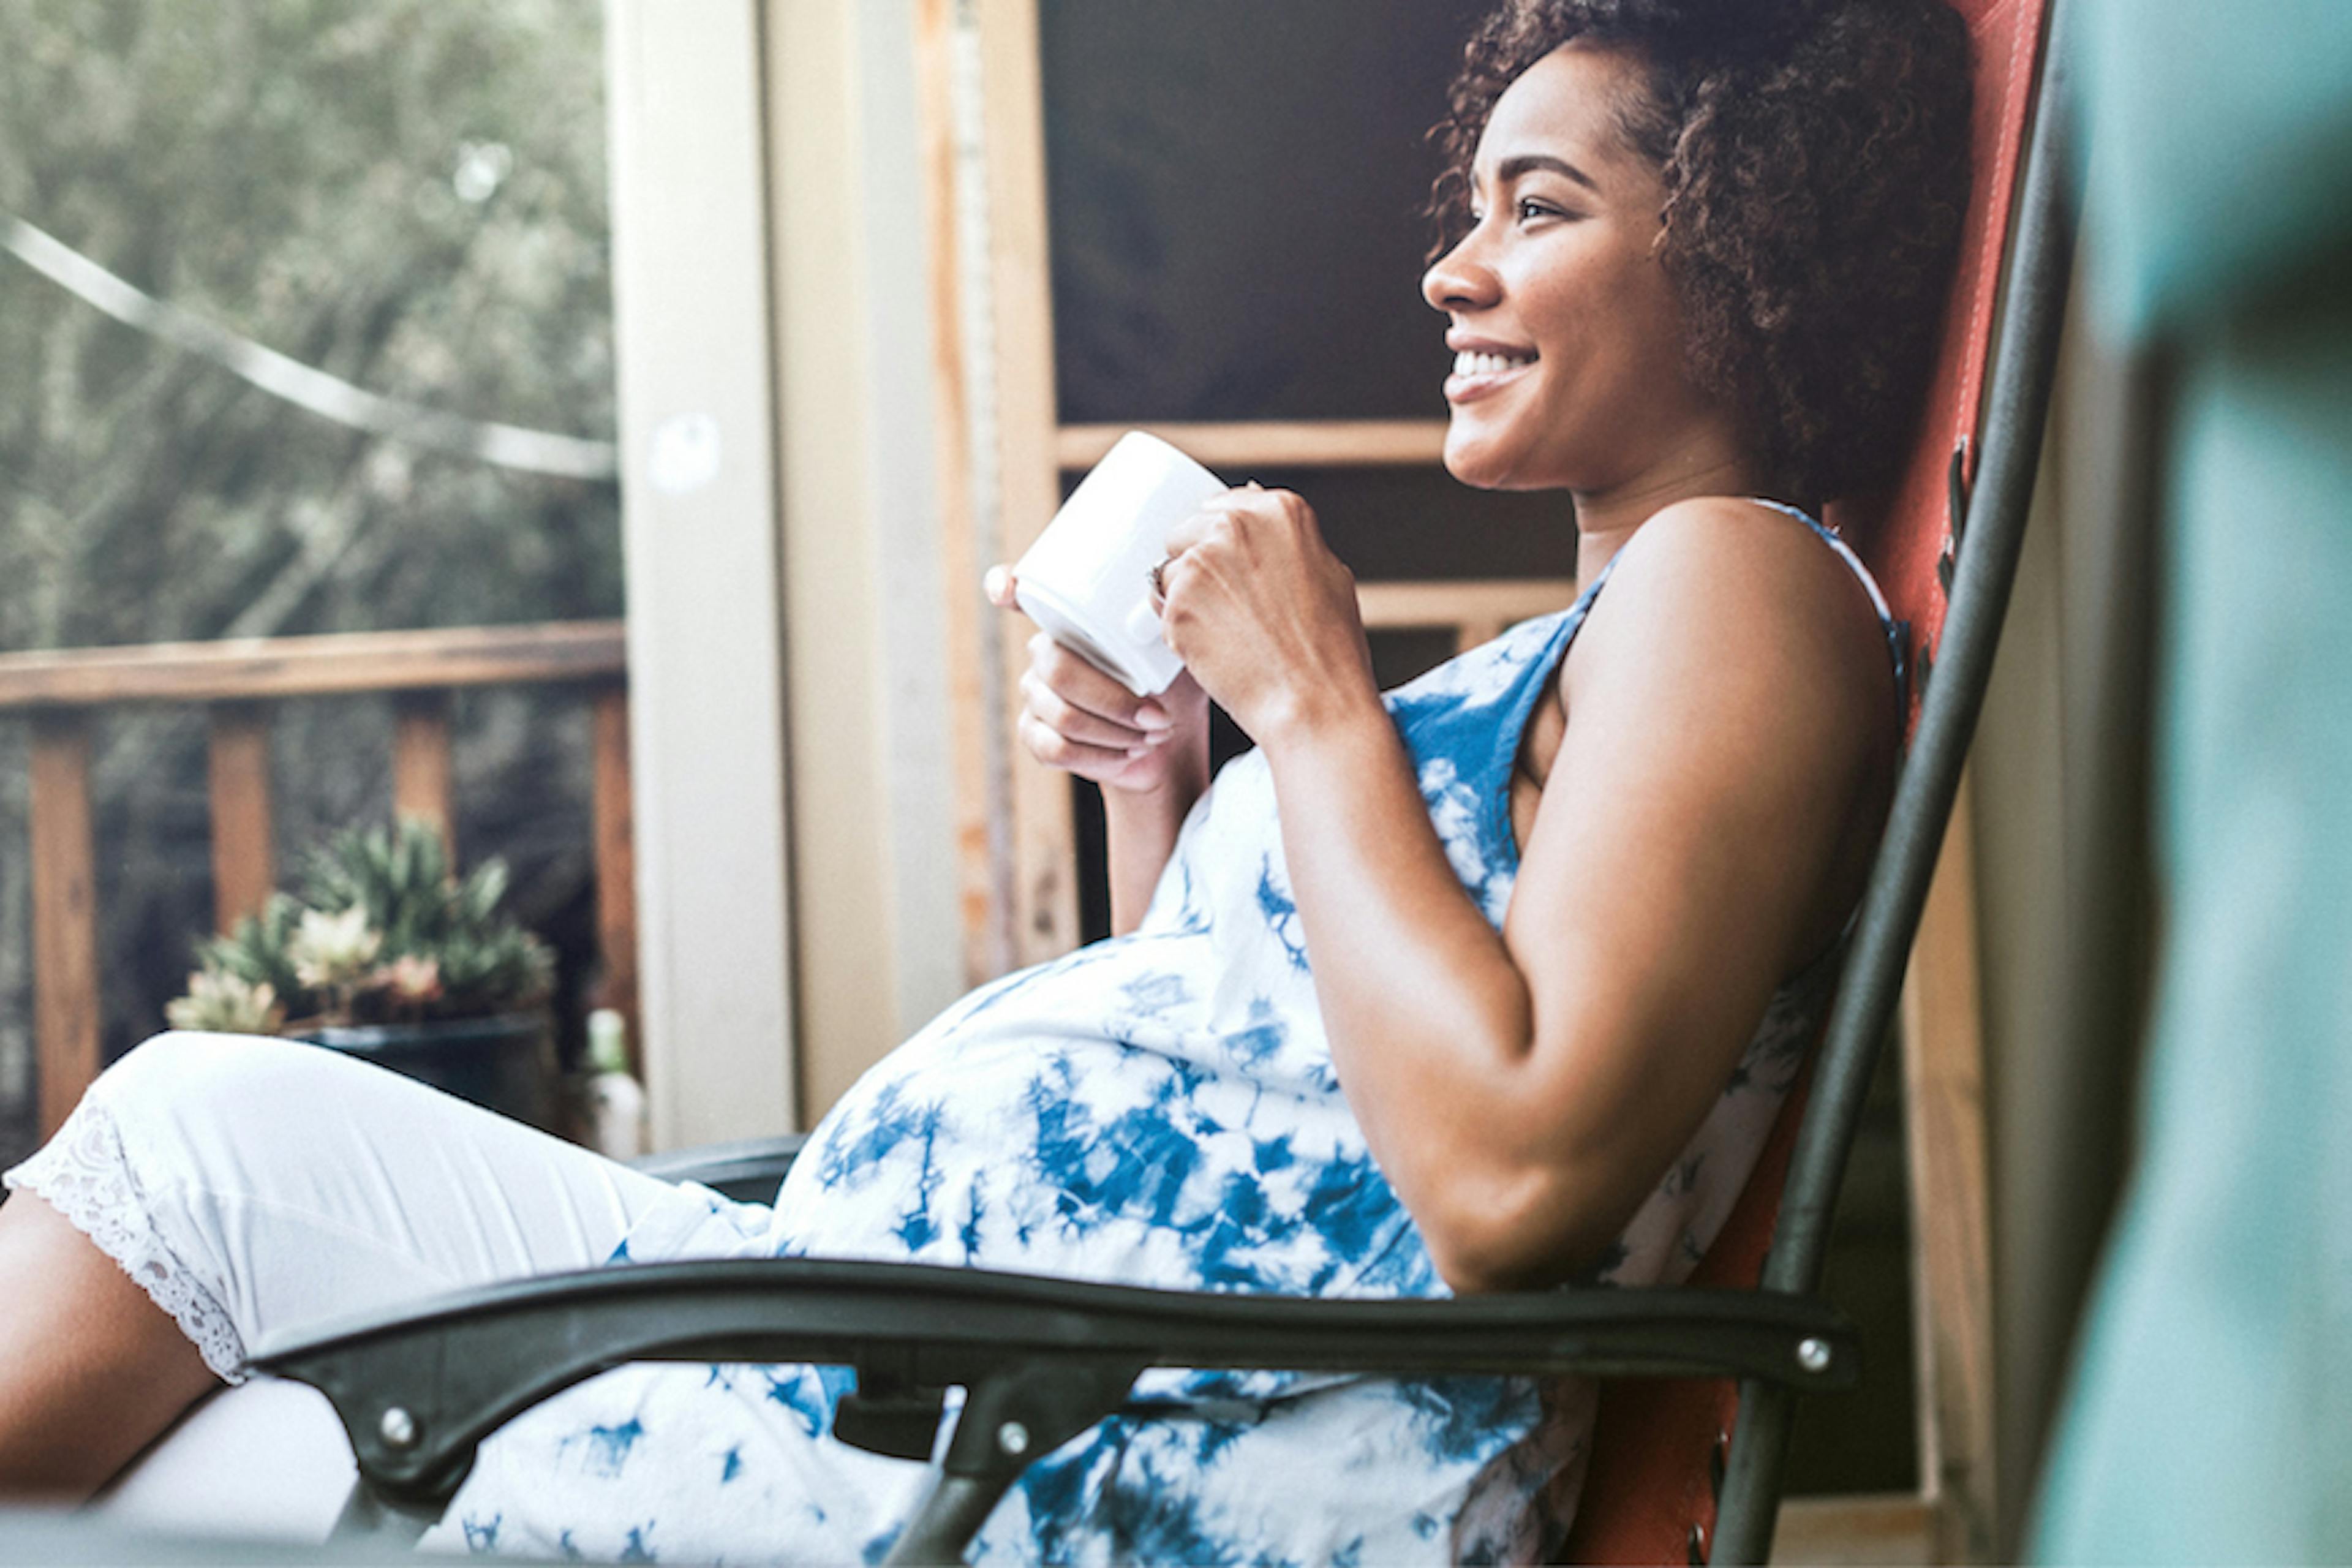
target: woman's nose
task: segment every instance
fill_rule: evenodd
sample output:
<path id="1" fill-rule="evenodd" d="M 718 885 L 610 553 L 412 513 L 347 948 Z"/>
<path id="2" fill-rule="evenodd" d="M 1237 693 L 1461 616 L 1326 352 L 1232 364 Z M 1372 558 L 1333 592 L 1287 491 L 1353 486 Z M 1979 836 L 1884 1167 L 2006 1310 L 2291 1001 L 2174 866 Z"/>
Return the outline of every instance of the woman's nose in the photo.
<path id="1" fill-rule="evenodd" d="M 1494 303 L 1500 293 L 1499 280 L 1490 266 L 1486 265 L 1475 249 L 1476 235 L 1466 237 L 1429 268 L 1423 276 L 1422 289 L 1425 301 L 1440 311 L 1481 308 Z"/>

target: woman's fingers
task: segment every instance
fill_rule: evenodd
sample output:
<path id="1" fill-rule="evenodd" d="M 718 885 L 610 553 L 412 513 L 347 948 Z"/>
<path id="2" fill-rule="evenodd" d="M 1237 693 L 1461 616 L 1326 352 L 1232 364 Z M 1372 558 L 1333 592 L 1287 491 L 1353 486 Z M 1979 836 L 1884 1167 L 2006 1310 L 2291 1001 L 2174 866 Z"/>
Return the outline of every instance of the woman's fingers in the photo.
<path id="1" fill-rule="evenodd" d="M 1202 509 L 1172 526 L 1166 536 L 1167 563 L 1170 567 L 1187 552 L 1202 543 L 1213 525 L 1227 515 L 1227 510 L 1222 503 L 1223 498 L 1217 498 L 1203 505 Z"/>
<path id="2" fill-rule="evenodd" d="M 1074 740 L 1049 726 L 1033 712 L 1024 711 L 1017 720 L 1016 731 L 1024 744 L 1038 761 L 1097 781 L 1122 769 L 1149 749 L 1140 745 L 1132 749 L 1092 745 Z"/>
<path id="3" fill-rule="evenodd" d="M 1278 493 L 1267 491 L 1254 479 L 1244 486 L 1234 488 L 1205 500 L 1196 511 L 1171 527 L 1166 538 L 1166 548 L 1171 563 L 1210 539 L 1221 525 L 1231 528 L 1234 520 L 1246 514 L 1264 512 Z"/>
<path id="4" fill-rule="evenodd" d="M 1055 732 L 1075 742 L 1124 752 L 1155 743 L 1156 732 L 1097 715 L 1066 700 L 1033 670 L 1024 675 L 1021 682 L 1026 711 Z"/>
<path id="5" fill-rule="evenodd" d="M 1073 739 L 1098 745 L 1136 746 L 1167 731 L 1170 721 L 1162 706 L 1148 699 L 1139 699 L 1121 683 L 1041 632 L 1030 640 L 1031 668 L 1022 679 L 1031 710 Z"/>
<path id="6" fill-rule="evenodd" d="M 1030 668 L 1020 679 L 1024 705 L 1016 728 L 1023 743 L 1040 761 L 1100 782 L 1154 752 L 1173 731 L 1173 721 L 1165 703 L 1138 697 L 1115 679 L 1040 631 L 1029 640 Z M 1000 608 L 1016 609 L 1015 581 L 1007 567 L 992 566 L 983 577 L 983 591 L 990 602 Z"/>

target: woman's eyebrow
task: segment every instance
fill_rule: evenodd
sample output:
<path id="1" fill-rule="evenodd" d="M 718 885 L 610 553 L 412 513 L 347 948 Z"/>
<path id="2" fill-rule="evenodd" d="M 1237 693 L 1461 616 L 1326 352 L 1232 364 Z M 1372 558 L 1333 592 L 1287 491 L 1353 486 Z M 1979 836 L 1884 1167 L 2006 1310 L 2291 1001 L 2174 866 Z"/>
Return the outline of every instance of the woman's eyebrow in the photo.
<path id="1" fill-rule="evenodd" d="M 1526 174 L 1540 170 L 1556 172 L 1596 195 L 1601 194 L 1596 182 L 1577 166 L 1553 155 L 1538 153 L 1513 155 L 1502 161 L 1496 169 L 1496 179 L 1506 184 Z"/>

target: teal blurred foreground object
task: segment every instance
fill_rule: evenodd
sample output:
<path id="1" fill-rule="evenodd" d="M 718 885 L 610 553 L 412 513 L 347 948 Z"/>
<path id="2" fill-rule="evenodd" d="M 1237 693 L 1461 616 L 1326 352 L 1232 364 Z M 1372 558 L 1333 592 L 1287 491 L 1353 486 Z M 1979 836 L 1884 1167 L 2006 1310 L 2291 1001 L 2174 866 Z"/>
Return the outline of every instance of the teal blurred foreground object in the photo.
<path id="1" fill-rule="evenodd" d="M 2263 0 L 2220 6 L 2207 0 L 2095 0 L 2085 18 L 2088 143 L 2097 165 L 2086 195 L 2086 223 L 2100 241 L 2093 254 L 2091 303 L 2101 323 L 2132 336 L 2213 323 L 2320 271 L 2352 245 L 2352 9 L 2344 0 Z"/>
<path id="2" fill-rule="evenodd" d="M 2229 8 L 2174 0 L 2106 0 L 2090 34 L 2093 244 L 2102 319 L 2168 342 L 2181 370 L 2168 471 L 2157 800 L 2167 923 L 2137 1171 L 2093 1306 L 2042 1499 L 2034 1554 L 2058 1563 L 2352 1562 L 2352 8 L 2336 0 L 2275 0 Z"/>

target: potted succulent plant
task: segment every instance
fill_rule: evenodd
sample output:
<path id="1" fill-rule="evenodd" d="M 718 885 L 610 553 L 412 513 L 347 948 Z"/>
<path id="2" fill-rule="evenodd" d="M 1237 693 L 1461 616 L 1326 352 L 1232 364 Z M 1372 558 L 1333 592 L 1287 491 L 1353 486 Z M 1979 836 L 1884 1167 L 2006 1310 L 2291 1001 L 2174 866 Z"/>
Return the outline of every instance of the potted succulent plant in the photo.
<path id="1" fill-rule="evenodd" d="M 279 893 L 226 935 L 201 941 L 188 994 L 167 1005 L 167 1020 L 176 1028 L 287 1035 L 360 1056 L 535 1125 L 552 1126 L 557 1109 L 556 1079 L 547 1002 L 552 989 L 553 960 L 546 945 L 499 910 L 509 879 L 502 861 L 488 859 L 461 880 L 453 872 L 439 833 L 428 823 L 404 819 L 392 830 L 346 831 L 314 854 L 306 868 L 300 898 Z"/>

